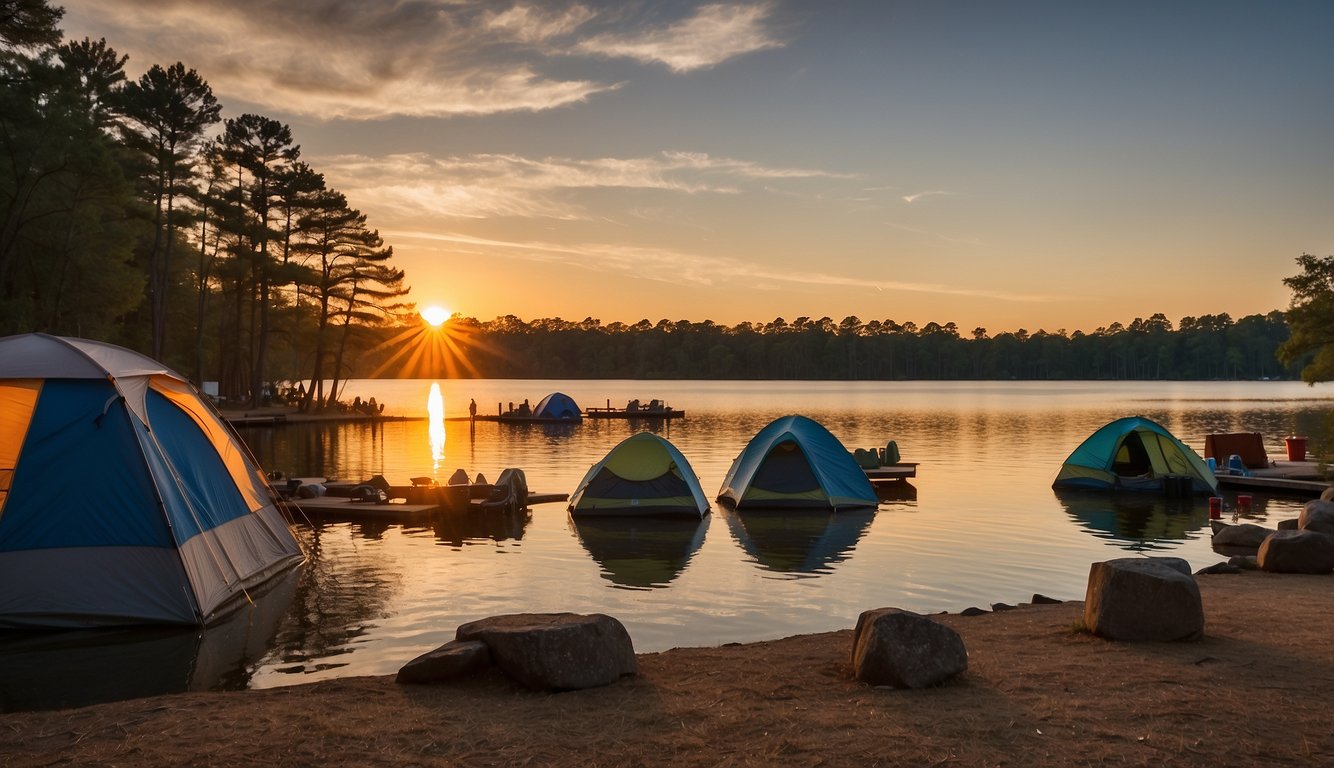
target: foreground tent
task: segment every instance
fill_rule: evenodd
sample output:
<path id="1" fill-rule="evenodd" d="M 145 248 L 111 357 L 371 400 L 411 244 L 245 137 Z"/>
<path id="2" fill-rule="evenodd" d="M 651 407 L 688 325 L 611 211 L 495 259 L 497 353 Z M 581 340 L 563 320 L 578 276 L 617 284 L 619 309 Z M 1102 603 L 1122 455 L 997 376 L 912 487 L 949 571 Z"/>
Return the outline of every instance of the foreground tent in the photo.
<path id="1" fill-rule="evenodd" d="M 207 624 L 246 601 L 249 590 L 303 560 L 301 550 L 277 507 L 266 480 L 241 443 L 189 383 L 159 363 L 129 350 L 99 342 L 33 334 L 0 338 L 0 627 L 83 627 L 150 623 Z"/>
<path id="2" fill-rule="evenodd" d="M 569 396 L 559 392 L 553 392 L 542 399 L 533 411 L 533 419 L 578 421 L 582 418 L 579 406 Z"/>
<path id="3" fill-rule="evenodd" d="M 680 451 L 668 441 L 652 433 L 640 432 L 625 439 L 589 470 L 571 497 L 568 510 L 575 516 L 600 515 L 633 516 L 662 515 L 685 515 L 697 519 L 708 513 L 709 505 L 692 468 Z"/>
<path id="4" fill-rule="evenodd" d="M 1199 456 L 1162 426 L 1145 417 L 1126 417 L 1112 422 L 1097 430 L 1072 452 L 1063 464 L 1053 485 L 1055 489 L 1142 490 L 1184 495 L 1217 492 L 1217 480 Z"/>
<path id="5" fill-rule="evenodd" d="M 839 509 L 876 506 L 878 499 L 874 488 L 842 443 L 817 422 L 798 414 L 777 419 L 760 431 L 734 460 L 723 482 L 718 498 L 738 509 L 757 508 L 794 508 Z"/>

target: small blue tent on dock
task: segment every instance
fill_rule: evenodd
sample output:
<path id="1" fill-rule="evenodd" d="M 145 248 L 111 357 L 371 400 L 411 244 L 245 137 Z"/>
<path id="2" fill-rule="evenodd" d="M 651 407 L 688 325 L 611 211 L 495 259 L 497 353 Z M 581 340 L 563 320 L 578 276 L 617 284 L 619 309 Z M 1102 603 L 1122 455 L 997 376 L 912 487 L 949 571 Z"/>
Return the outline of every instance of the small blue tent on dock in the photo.
<path id="1" fill-rule="evenodd" d="M 305 559 L 279 509 L 264 475 L 229 428 L 188 382 L 156 361 L 129 350 L 95 341 L 32 334 L 0 338 L 0 627 L 83 627 L 157 623 L 206 625 L 245 602 L 248 591 Z"/>
<path id="2" fill-rule="evenodd" d="M 784 508 L 839 509 L 877 506 L 878 499 L 873 486 L 842 443 L 820 424 L 804 416 L 790 415 L 777 419 L 756 434 L 733 462 L 724 479 L 717 499 L 738 509 L 767 508 Z"/>
<path id="3" fill-rule="evenodd" d="M 1063 464 L 1052 487 L 1057 489 L 1132 490 L 1161 492 L 1176 495 L 1217 493 L 1217 480 L 1204 461 L 1191 449 L 1162 426 L 1147 418 L 1137 416 L 1118 419 L 1098 429 L 1074 450 Z"/>
<path id="4" fill-rule="evenodd" d="M 580 421 L 582 417 L 580 408 L 572 398 L 560 392 L 553 392 L 542 399 L 533 411 L 533 418 L 543 420 L 557 420 Z"/>

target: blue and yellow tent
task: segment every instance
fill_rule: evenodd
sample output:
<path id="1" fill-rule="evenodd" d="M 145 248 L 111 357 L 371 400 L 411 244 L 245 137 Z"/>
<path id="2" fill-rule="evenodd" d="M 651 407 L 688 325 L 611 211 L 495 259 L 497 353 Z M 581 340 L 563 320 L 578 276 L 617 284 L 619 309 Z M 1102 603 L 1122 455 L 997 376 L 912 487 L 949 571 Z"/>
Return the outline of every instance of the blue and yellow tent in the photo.
<path id="1" fill-rule="evenodd" d="M 0 627 L 83 627 L 152 623 L 207 624 L 246 601 L 247 591 L 303 560 L 303 553 L 278 508 L 266 479 L 238 439 L 187 381 L 152 359 L 110 344 L 36 334 L 0 338 Z"/>
<path id="2" fill-rule="evenodd" d="M 1072 452 L 1063 464 L 1053 485 L 1055 489 L 1136 490 L 1176 493 L 1217 493 L 1217 481 L 1205 462 L 1191 449 L 1156 422 L 1139 416 L 1118 419 L 1097 430 Z"/>
<path id="3" fill-rule="evenodd" d="M 775 420 L 755 435 L 733 462 L 724 479 L 717 499 L 739 509 L 766 508 L 786 508 L 839 509 L 877 506 L 878 499 L 873 486 L 841 442 L 819 423 L 801 415 L 789 415 Z"/>
<path id="4" fill-rule="evenodd" d="M 641 432 L 624 439 L 599 462 L 591 467 L 571 497 L 568 510 L 575 516 L 606 515 L 626 516 L 685 515 L 698 519 L 708 513 L 709 505 L 690 464 L 676 447 L 667 440 L 649 432 Z"/>

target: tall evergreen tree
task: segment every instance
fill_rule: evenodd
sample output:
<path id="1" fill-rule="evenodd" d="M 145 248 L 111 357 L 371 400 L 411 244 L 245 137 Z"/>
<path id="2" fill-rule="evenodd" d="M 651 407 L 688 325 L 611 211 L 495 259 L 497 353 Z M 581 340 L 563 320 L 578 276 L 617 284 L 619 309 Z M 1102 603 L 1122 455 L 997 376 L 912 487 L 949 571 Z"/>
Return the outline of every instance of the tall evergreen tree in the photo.
<path id="1" fill-rule="evenodd" d="M 299 157 L 300 149 L 293 142 L 290 127 L 273 119 L 248 113 L 226 121 L 221 143 L 230 160 L 250 176 L 244 195 L 249 211 L 252 266 L 259 320 L 252 328 L 254 342 L 248 383 L 251 406 L 260 405 L 267 379 L 268 348 L 271 329 L 270 295 L 273 275 L 271 250 L 274 197 L 277 191 L 280 174 Z"/>
<path id="2" fill-rule="evenodd" d="M 136 81 L 126 86 L 121 100 L 124 113 L 133 126 L 125 132 L 126 143 L 141 153 L 147 164 L 144 187 L 153 209 L 153 236 L 149 254 L 149 298 L 151 305 L 152 355 L 160 360 L 164 354 L 172 264 L 172 250 L 179 218 L 176 214 L 176 200 L 192 182 L 200 144 L 208 127 L 218 122 L 220 107 L 209 86 L 195 71 L 179 62 L 166 68 L 156 64 Z"/>

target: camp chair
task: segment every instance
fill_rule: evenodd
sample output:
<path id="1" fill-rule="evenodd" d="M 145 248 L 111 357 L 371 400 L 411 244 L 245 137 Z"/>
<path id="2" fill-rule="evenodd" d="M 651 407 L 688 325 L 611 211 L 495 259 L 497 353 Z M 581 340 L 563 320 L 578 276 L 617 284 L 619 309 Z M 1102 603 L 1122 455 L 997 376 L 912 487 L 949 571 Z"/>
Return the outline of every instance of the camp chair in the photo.
<path id="1" fill-rule="evenodd" d="M 854 460 L 861 469 L 875 469 L 881 467 L 880 457 L 875 449 L 863 449 L 859 448 L 854 450 L 853 455 Z"/>

